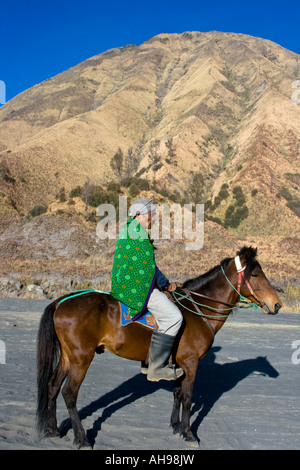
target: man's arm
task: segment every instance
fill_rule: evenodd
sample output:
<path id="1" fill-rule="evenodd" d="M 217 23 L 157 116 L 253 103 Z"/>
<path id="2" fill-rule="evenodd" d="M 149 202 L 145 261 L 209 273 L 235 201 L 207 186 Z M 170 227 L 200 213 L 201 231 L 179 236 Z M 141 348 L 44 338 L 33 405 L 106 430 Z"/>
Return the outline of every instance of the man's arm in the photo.
<path id="1" fill-rule="evenodd" d="M 157 268 L 156 277 L 156 283 L 159 290 L 166 290 L 170 292 L 174 291 L 176 288 L 176 283 L 172 282 L 170 284 L 170 282 L 166 276 Z"/>

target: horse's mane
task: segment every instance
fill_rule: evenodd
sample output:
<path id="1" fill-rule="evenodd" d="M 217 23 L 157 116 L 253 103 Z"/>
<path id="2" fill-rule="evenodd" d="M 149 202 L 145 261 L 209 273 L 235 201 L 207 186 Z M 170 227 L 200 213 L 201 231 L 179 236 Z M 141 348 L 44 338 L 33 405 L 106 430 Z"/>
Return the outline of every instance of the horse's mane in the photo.
<path id="1" fill-rule="evenodd" d="M 232 258 L 226 258 L 221 261 L 220 265 L 215 266 L 206 273 L 197 277 L 191 279 L 184 282 L 182 287 L 193 290 L 197 290 L 203 288 L 208 284 L 215 280 L 222 266 L 224 270 L 225 270 L 229 262 Z M 256 260 L 257 250 L 251 247 L 244 246 L 241 250 L 237 252 L 237 256 L 245 256 L 247 261 L 247 266 L 245 272 L 246 279 L 253 270 L 255 266 L 259 265 L 258 261 Z"/>

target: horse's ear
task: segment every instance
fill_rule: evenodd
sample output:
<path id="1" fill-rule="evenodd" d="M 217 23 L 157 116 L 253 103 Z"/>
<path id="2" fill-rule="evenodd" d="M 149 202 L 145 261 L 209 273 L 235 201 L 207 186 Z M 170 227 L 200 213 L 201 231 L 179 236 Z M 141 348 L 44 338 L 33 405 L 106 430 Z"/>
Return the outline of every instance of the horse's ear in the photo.
<path id="1" fill-rule="evenodd" d="M 237 254 L 246 262 L 250 260 L 255 258 L 257 254 L 257 248 L 249 247 L 244 246 Z"/>

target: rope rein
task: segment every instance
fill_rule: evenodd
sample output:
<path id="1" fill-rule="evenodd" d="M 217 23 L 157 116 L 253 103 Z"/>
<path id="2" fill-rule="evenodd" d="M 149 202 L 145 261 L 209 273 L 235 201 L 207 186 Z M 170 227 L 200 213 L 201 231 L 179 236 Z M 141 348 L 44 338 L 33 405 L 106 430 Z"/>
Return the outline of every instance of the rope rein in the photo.
<path id="1" fill-rule="evenodd" d="M 190 302 L 196 306 L 208 308 L 208 309 L 216 311 L 232 310 L 232 308 L 224 309 L 218 309 L 207 305 L 201 304 L 195 301 L 192 297 L 182 294 L 178 292 L 172 292 L 172 294 L 176 302 L 184 308 L 189 311 L 199 316 L 205 317 L 208 318 L 216 318 L 220 319 L 220 317 L 222 317 L 227 318 L 230 312 L 226 314 L 212 315 L 204 314 L 203 312 L 199 311 L 192 310 L 186 306 L 182 304 L 176 296 L 179 295 L 181 298 L 189 300 Z"/>
<path id="2" fill-rule="evenodd" d="M 243 304 L 238 307 L 242 308 L 250 308 L 259 309 L 258 305 L 245 297 L 235 288 L 226 275 L 222 265 L 220 267 L 222 272 L 226 280 L 229 284 L 239 296 L 239 301 L 235 304 L 230 304 L 222 301 L 216 300 L 201 294 L 187 289 L 181 289 L 185 291 L 185 294 L 178 292 L 174 291 L 171 293 L 175 301 L 181 306 L 192 313 L 205 318 L 216 319 L 227 318 L 233 308 L 237 306 L 237 304 Z M 229 308 L 217 308 L 197 302 L 193 299 L 191 294 L 199 296 L 205 298 L 214 302 L 224 304 Z M 211 310 L 217 312 L 221 312 L 228 311 L 228 313 L 221 313 L 214 315 L 204 314 L 198 307 L 203 307 Z M 195 304 L 196 311 L 189 308 L 181 303 L 180 300 L 184 299 L 190 301 L 194 306 Z M 252 294 L 252 289 L 249 289 Z M 179 300 L 178 295 L 181 299 Z"/>

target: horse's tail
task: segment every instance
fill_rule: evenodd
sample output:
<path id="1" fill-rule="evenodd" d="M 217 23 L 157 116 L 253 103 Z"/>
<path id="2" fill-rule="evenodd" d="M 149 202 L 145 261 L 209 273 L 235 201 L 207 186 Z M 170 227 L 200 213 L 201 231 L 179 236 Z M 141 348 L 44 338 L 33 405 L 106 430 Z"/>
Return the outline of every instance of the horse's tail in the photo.
<path id="1" fill-rule="evenodd" d="M 37 342 L 37 423 L 37 430 L 41 438 L 47 434 L 48 415 L 48 384 L 57 364 L 60 353 L 60 345 L 54 326 L 53 317 L 57 304 L 56 302 L 52 302 L 45 309 L 40 321 Z"/>

